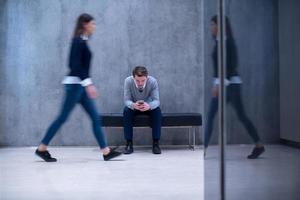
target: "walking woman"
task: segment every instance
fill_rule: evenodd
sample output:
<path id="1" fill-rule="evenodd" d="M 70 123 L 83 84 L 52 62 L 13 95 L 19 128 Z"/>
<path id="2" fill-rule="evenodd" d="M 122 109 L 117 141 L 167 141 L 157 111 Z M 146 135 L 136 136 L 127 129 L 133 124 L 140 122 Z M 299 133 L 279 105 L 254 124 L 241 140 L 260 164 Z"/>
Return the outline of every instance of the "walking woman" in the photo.
<path id="1" fill-rule="evenodd" d="M 57 160 L 51 156 L 47 149 L 48 145 L 59 129 L 66 121 L 69 115 L 77 103 L 80 103 L 91 119 L 94 135 L 102 151 L 104 160 L 109 160 L 122 154 L 121 153 L 107 146 L 106 143 L 105 137 L 102 131 L 100 118 L 96 108 L 95 101 L 97 94 L 96 88 L 95 88 L 89 75 L 91 59 L 92 54 L 88 46 L 88 41 L 91 35 L 94 33 L 96 26 L 94 18 L 88 14 L 81 14 L 78 18 L 73 37 L 69 57 L 69 64 L 70 72 L 64 79 L 62 83 L 65 85 L 65 98 L 60 112 L 57 118 L 50 126 L 40 144 L 34 153 L 47 162 L 56 162 Z"/>
<path id="2" fill-rule="evenodd" d="M 226 78 L 225 83 L 227 86 L 226 98 L 229 103 L 233 106 L 237 114 L 239 121 L 243 124 L 253 141 L 255 146 L 252 152 L 248 157 L 250 159 L 256 159 L 266 150 L 262 144 L 259 136 L 256 129 L 252 123 L 246 115 L 241 97 L 241 87 L 242 81 L 237 71 L 237 54 L 235 44 L 232 35 L 230 24 L 228 18 L 226 18 L 226 51 L 227 49 L 226 58 Z M 218 51 L 217 53 L 218 46 L 217 35 L 218 31 L 217 22 L 217 16 L 213 16 L 211 20 L 211 31 L 212 35 L 215 40 L 215 44 L 214 49 L 212 55 L 213 61 L 214 77 L 214 81 L 212 91 L 212 98 L 210 104 L 205 130 L 204 147 L 204 155 L 206 154 L 206 150 L 208 146 L 211 136 L 213 129 L 213 122 L 216 114 L 218 110 L 218 86 L 219 82 L 218 73 Z"/>

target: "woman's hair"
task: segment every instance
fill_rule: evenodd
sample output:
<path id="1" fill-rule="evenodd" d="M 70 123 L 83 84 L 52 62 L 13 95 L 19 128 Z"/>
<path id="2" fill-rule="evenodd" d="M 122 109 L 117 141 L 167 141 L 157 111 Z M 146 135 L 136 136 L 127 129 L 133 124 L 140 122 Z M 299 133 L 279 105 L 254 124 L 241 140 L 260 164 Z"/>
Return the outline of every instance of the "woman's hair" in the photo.
<path id="1" fill-rule="evenodd" d="M 228 17 L 226 16 L 225 20 L 226 22 L 226 38 L 227 44 L 226 42 L 227 48 L 227 56 L 228 54 L 227 60 L 229 59 L 230 64 L 236 67 L 237 67 L 238 63 L 238 53 L 236 44 L 233 35 L 230 22 Z M 211 21 L 217 24 L 218 17 L 216 15 L 211 18 Z"/>
<path id="2" fill-rule="evenodd" d="M 225 19 L 226 23 L 225 21 L 226 25 L 226 36 L 227 38 L 231 38 L 233 37 L 232 32 L 231 25 L 228 17 L 226 15 Z M 218 17 L 219 16 L 215 15 L 211 18 L 211 21 L 215 23 L 216 24 L 218 24 Z"/>
<path id="3" fill-rule="evenodd" d="M 89 14 L 85 13 L 82 14 L 78 17 L 74 32 L 73 36 L 74 38 L 77 37 L 81 36 L 84 32 L 84 25 L 88 23 L 93 20 L 94 20 L 94 17 Z"/>

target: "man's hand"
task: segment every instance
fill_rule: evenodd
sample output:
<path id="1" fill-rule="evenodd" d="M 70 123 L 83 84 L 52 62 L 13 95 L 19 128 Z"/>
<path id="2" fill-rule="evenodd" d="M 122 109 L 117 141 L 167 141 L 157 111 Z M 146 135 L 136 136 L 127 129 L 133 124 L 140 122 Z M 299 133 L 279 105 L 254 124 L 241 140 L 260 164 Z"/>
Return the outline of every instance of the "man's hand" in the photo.
<path id="1" fill-rule="evenodd" d="M 135 110 L 140 110 L 138 111 L 144 112 L 150 110 L 150 107 L 148 103 L 144 102 L 143 104 L 139 104 L 138 102 L 134 103 L 133 102 L 133 106 Z"/>
<path id="2" fill-rule="evenodd" d="M 140 110 L 140 103 L 139 105 L 136 101 L 136 103 L 133 103 L 133 108 L 136 110 Z"/>
<path id="3" fill-rule="evenodd" d="M 85 87 L 86 91 L 88 95 L 91 99 L 96 99 L 97 97 L 97 90 L 95 86 L 93 85 L 89 85 Z"/>
<path id="4" fill-rule="evenodd" d="M 144 103 L 140 105 L 140 111 L 143 112 L 150 110 L 150 107 L 148 103 L 144 102 Z"/>

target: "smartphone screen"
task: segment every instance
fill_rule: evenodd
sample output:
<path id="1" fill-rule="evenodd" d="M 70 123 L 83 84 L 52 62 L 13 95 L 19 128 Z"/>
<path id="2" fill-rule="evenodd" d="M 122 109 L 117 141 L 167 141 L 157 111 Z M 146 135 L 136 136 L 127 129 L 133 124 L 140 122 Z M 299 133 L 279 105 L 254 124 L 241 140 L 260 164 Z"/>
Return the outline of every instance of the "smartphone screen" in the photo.
<path id="1" fill-rule="evenodd" d="M 139 100 L 138 103 L 140 105 L 144 104 L 144 101 L 143 100 Z"/>

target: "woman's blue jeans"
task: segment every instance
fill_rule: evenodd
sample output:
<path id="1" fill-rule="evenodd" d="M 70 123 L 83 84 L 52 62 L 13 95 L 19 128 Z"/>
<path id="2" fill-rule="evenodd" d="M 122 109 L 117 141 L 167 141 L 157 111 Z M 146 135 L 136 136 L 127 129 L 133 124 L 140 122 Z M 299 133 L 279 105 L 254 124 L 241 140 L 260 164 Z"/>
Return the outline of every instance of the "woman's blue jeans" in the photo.
<path id="1" fill-rule="evenodd" d="M 247 116 L 245 112 L 244 106 L 241 97 L 241 84 L 230 84 L 227 88 L 226 99 L 227 97 L 227 102 L 231 103 L 234 108 L 241 123 L 243 124 L 249 135 L 252 139 L 254 143 L 256 143 L 260 142 L 260 138 L 258 134 L 256 129 L 253 124 Z M 218 110 L 218 97 L 213 97 L 211 100 L 207 118 L 207 121 L 205 129 L 204 144 L 205 148 L 207 148 L 212 134 L 214 118 Z"/>
<path id="2" fill-rule="evenodd" d="M 97 111 L 95 103 L 93 99 L 89 98 L 84 87 L 79 84 L 65 84 L 65 98 L 60 112 L 58 116 L 50 126 L 41 142 L 43 145 L 48 145 L 49 143 L 63 124 L 64 124 L 77 103 L 80 103 L 89 116 L 92 122 L 93 131 L 96 139 L 101 149 L 107 147 L 105 137 L 102 130 L 101 125 L 101 120 L 100 116 Z"/>

